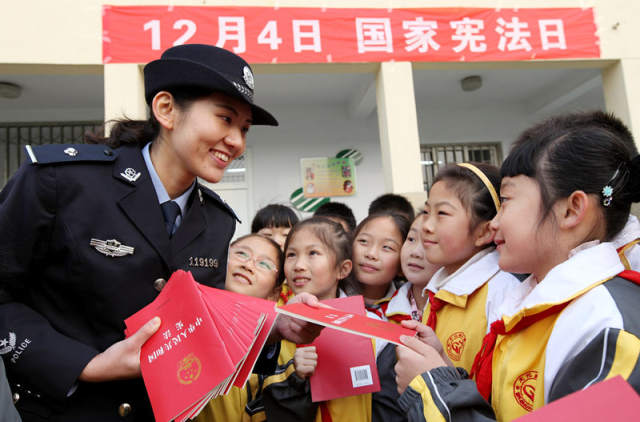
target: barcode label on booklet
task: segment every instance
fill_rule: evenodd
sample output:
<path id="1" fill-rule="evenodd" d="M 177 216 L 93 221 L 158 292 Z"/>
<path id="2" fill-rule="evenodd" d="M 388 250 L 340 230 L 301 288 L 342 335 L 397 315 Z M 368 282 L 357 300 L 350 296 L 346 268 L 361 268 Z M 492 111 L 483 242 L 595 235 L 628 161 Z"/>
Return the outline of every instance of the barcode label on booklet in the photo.
<path id="1" fill-rule="evenodd" d="M 370 366 L 368 365 L 361 366 L 355 367 L 350 368 L 353 387 L 358 387 L 367 386 L 373 384 L 373 381 Z"/>

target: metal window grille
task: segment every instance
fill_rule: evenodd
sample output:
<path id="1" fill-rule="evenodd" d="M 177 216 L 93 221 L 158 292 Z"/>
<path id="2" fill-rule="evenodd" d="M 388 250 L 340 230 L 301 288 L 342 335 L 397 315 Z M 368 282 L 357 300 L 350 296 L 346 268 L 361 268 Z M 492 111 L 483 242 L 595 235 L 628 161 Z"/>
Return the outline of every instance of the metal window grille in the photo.
<path id="1" fill-rule="evenodd" d="M 220 182 L 223 183 L 246 183 L 247 165 L 246 154 L 243 155 L 233 160 L 226 169 L 223 178 Z"/>
<path id="2" fill-rule="evenodd" d="M 423 176 L 424 190 L 428 190 L 432 185 L 436 175 L 439 169 L 450 163 L 468 162 L 469 161 L 486 163 L 499 166 L 502 161 L 502 151 L 500 143 L 481 144 L 472 143 L 468 144 L 425 144 L 421 145 L 421 165 Z"/>
<path id="3" fill-rule="evenodd" d="M 85 133 L 100 131 L 104 122 L 96 121 L 85 121 L 83 122 L 47 122 L 25 123 L 0 123 L 0 171 L 3 186 L 18 168 L 25 158 L 24 146 L 58 143 L 82 143 Z"/>

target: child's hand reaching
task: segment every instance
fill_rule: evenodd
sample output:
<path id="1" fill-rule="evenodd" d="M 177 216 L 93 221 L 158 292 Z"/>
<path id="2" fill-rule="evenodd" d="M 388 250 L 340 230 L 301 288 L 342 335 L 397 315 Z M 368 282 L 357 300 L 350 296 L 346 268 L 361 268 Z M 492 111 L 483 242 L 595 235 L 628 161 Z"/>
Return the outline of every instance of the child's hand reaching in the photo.
<path id="1" fill-rule="evenodd" d="M 294 367 L 297 374 L 300 378 L 305 379 L 310 376 L 314 373 L 317 365 L 317 355 L 315 346 L 298 347 L 293 357 L 294 363 Z"/>

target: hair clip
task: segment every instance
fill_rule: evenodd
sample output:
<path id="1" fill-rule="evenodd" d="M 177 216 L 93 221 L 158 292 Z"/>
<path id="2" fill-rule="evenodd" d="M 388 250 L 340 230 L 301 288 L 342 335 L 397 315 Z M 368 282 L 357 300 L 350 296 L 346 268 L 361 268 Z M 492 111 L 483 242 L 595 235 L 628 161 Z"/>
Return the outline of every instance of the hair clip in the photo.
<path id="1" fill-rule="evenodd" d="M 603 200 L 602 202 L 605 207 L 608 207 L 611 203 L 612 199 L 613 189 L 610 185 L 606 185 L 602 190 Z"/>
<path id="2" fill-rule="evenodd" d="M 611 184 L 616 178 L 620 172 L 620 168 L 618 168 L 614 173 L 602 190 L 603 201 L 602 202 L 603 206 L 607 207 L 611 205 L 612 200 L 613 188 Z"/>

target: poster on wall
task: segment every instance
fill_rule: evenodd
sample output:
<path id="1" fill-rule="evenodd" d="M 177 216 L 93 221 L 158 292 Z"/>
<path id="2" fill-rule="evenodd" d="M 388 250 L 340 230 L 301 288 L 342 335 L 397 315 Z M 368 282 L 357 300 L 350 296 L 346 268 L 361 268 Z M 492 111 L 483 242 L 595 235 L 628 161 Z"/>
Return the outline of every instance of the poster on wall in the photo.
<path id="1" fill-rule="evenodd" d="M 300 159 L 301 178 L 303 186 L 304 197 L 309 198 L 335 196 L 350 196 L 356 194 L 356 166 L 353 158 L 324 158 L 304 158 Z"/>

